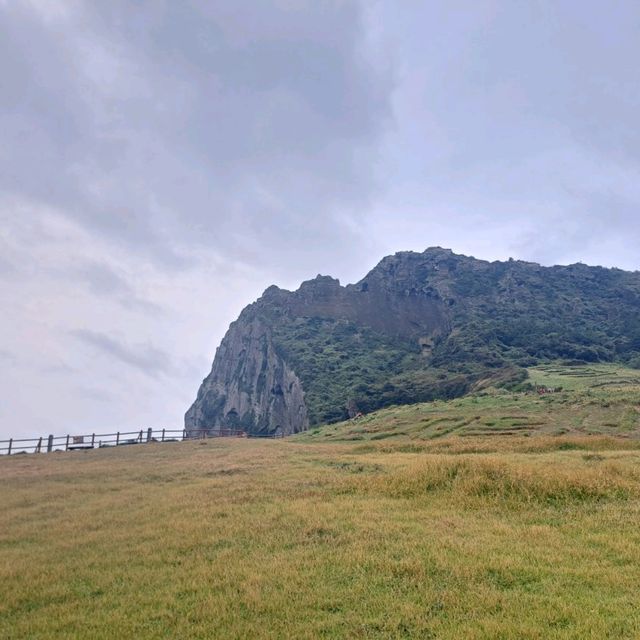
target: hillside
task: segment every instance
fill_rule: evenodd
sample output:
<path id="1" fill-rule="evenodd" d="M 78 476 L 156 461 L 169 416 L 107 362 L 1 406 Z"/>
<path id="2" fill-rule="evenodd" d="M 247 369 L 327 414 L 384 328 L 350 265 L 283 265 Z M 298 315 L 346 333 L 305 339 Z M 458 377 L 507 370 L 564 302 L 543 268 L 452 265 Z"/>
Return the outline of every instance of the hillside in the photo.
<path id="1" fill-rule="evenodd" d="M 0 637 L 13 639 L 154 638 L 208 639 L 277 638 L 437 638 L 441 640 L 633 638 L 640 637 L 640 490 L 637 398 L 639 380 L 627 371 L 599 366 L 596 370 L 536 369 L 531 376 L 568 390 L 544 397 L 488 389 L 472 397 L 427 405 L 389 408 L 367 418 L 278 440 L 226 438 L 60 453 L 0 457 Z"/>
<path id="2" fill-rule="evenodd" d="M 358 283 L 344 287 L 326 275 L 304 283 L 294 293 L 271 286 L 258 301 L 248 306 L 232 324 L 217 351 L 213 365 L 184 421 L 187 429 L 242 428 L 251 433 L 272 432 L 294 433 L 315 425 L 339 421 L 359 412 L 367 413 L 382 407 L 462 396 L 490 377 L 490 384 L 516 385 L 525 378 L 524 368 L 559 360 L 571 362 L 613 362 L 640 366 L 640 273 L 582 265 L 546 267 L 519 261 L 487 262 L 435 247 L 422 253 L 404 252 L 385 258 Z"/>
<path id="3" fill-rule="evenodd" d="M 539 435 L 560 436 L 615 436 L 636 439 L 640 438 L 640 371 L 615 365 L 599 365 L 566 367 L 554 364 L 529 368 L 527 381 L 516 391 L 490 387 L 455 400 L 393 407 L 330 426 L 311 430 L 297 437 L 307 442 L 356 441 L 385 441 L 389 444 L 409 443 L 412 448 L 437 447 L 437 442 L 446 436 L 468 438 L 470 447 L 476 447 L 477 437 L 517 436 L 526 437 Z"/>

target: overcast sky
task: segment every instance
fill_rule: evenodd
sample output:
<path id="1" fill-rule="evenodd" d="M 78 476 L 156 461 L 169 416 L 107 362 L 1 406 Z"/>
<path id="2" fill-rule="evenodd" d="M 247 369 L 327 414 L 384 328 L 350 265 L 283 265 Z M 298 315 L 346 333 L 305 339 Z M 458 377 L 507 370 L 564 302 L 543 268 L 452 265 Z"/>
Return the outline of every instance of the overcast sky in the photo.
<path id="1" fill-rule="evenodd" d="M 640 4 L 637 0 L 467 1 L 212 0 L 208 2 L 160 0 L 0 0 L 0 437 L 155 427 L 179 428 L 228 324 L 271 283 L 290 289 L 320 272 L 356 282 L 387 253 L 438 245 L 484 259 L 518 258 L 549 264 L 578 262 L 640 270 Z"/>

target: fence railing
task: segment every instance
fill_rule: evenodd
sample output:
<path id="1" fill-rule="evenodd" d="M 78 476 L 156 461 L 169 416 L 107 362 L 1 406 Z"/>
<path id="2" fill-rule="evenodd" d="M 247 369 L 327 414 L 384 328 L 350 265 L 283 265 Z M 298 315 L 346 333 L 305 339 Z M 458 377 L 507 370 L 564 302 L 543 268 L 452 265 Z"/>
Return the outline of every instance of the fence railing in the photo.
<path id="1" fill-rule="evenodd" d="M 56 451 L 68 451 L 159 442 L 165 443 L 208 438 L 227 437 L 272 438 L 282 437 L 282 433 L 264 434 L 249 434 L 241 430 L 220 428 L 210 429 L 155 429 L 149 428 L 137 431 L 106 433 L 101 434 L 97 433 L 74 435 L 68 434 L 60 436 L 51 435 L 33 438 L 13 438 L 6 440 L 0 440 L 0 454 L 11 455 L 21 453 L 48 453 Z"/>

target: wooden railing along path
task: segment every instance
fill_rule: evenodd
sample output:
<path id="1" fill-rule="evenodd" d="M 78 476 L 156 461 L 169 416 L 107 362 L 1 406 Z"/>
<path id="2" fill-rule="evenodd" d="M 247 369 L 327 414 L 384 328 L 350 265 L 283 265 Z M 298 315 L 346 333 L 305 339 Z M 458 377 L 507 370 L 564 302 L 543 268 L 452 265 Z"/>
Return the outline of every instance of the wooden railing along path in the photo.
<path id="1" fill-rule="evenodd" d="M 128 445 L 157 442 L 162 443 L 217 437 L 250 437 L 273 438 L 282 437 L 280 433 L 272 434 L 248 434 L 242 430 L 228 429 L 209 430 L 205 429 L 194 430 L 156 429 L 149 428 L 138 431 L 130 432 L 120 432 L 101 434 L 69 435 L 57 436 L 51 435 L 35 438 L 0 440 L 0 454 L 12 455 L 19 453 L 47 453 L 57 451 L 66 451 Z"/>

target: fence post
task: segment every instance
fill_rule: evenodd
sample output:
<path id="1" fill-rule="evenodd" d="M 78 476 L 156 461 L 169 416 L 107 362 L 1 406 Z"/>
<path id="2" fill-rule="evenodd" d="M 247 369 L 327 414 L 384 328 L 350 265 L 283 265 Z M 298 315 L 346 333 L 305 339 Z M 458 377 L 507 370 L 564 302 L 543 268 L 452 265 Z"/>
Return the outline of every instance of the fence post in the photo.
<path id="1" fill-rule="evenodd" d="M 151 442 L 152 438 L 152 428 L 148 428 L 147 431 L 147 436 L 146 440 L 147 442 Z"/>
<path id="2" fill-rule="evenodd" d="M 163 428 L 162 431 L 162 442 L 166 441 L 165 440 L 165 428 Z"/>
<path id="3" fill-rule="evenodd" d="M 68 451 L 69 443 L 70 436 L 67 433 L 65 447 L 65 451 Z"/>
<path id="4" fill-rule="evenodd" d="M 94 448 L 95 444 L 95 433 L 93 433 L 92 436 L 91 447 Z"/>
<path id="5" fill-rule="evenodd" d="M 41 453 L 42 439 L 42 437 L 40 437 L 37 445 L 36 446 L 35 453 Z"/>
<path id="6" fill-rule="evenodd" d="M 48 437 L 47 446 L 47 451 L 48 453 L 52 452 L 53 446 L 53 435 L 49 435 Z"/>
<path id="7" fill-rule="evenodd" d="M 143 431 L 141 428 L 138 438 L 139 442 L 142 443 L 143 437 Z"/>
<path id="8" fill-rule="evenodd" d="M 11 455 L 13 439 L 9 439 L 8 451 L 8 455 Z"/>
<path id="9" fill-rule="evenodd" d="M 119 438 L 120 434 L 121 433 L 117 432 L 116 437 L 116 446 L 120 445 L 119 444 Z"/>
<path id="10" fill-rule="evenodd" d="M 183 434 L 182 439 L 185 440 L 186 438 L 186 429 L 183 429 Z"/>

